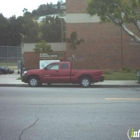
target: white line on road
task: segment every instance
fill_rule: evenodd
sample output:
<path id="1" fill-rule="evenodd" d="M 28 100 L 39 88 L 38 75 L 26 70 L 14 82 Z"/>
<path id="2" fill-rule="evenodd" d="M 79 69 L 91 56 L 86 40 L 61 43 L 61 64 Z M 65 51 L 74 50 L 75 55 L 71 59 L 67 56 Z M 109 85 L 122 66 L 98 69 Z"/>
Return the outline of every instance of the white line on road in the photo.
<path id="1" fill-rule="evenodd" d="M 140 101 L 140 98 L 105 98 L 105 100 L 127 100 Z"/>

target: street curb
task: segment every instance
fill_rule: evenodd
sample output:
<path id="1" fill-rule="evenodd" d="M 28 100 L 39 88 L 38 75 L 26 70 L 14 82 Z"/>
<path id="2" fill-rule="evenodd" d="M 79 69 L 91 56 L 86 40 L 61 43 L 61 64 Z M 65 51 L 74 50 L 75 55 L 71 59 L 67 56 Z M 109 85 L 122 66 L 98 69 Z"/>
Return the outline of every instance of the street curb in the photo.
<path id="1" fill-rule="evenodd" d="M 118 88 L 116 87 L 121 88 L 129 88 L 136 87 L 140 88 L 140 85 L 92 85 L 88 88 Z M 31 87 L 27 85 L 29 84 L 0 84 L 0 87 Z M 58 84 L 59 85 L 50 85 L 52 86 L 44 85 L 40 86 L 43 87 L 76 87 L 83 88 L 79 85 L 68 85 L 70 84 L 66 85 L 62 85 Z"/>
<path id="2" fill-rule="evenodd" d="M 0 87 L 27 87 L 29 85 L 17 84 L 0 84 Z"/>

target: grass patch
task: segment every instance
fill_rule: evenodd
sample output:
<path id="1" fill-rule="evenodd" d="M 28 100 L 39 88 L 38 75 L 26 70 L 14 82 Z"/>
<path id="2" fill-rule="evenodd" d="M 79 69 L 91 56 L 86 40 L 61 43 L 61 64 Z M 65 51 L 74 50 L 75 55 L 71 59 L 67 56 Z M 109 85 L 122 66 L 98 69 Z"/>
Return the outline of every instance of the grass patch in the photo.
<path id="1" fill-rule="evenodd" d="M 113 72 L 109 74 L 104 74 L 105 80 L 137 80 L 137 74 L 135 73 L 123 73 L 117 72 Z"/>
<path id="2" fill-rule="evenodd" d="M 4 62 L 0 62 L 0 65 L 5 66 L 9 65 L 12 66 L 17 66 L 17 63 L 9 63 L 11 62 L 8 63 Z"/>
<path id="3" fill-rule="evenodd" d="M 13 70 L 19 69 L 17 67 L 17 63 L 8 63 L 0 62 L 0 66 L 3 66 L 10 69 L 15 69 Z"/>

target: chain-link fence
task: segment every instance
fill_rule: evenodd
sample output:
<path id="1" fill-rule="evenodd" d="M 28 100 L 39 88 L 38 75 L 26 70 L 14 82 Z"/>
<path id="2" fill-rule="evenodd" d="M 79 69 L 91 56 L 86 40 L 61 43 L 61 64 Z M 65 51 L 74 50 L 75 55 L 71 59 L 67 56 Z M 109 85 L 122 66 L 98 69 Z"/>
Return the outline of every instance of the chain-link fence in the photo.
<path id="1" fill-rule="evenodd" d="M 8 68 L 14 69 L 18 69 L 18 62 L 21 61 L 22 58 L 21 47 L 17 46 L 0 46 L 0 66 L 4 66 Z"/>

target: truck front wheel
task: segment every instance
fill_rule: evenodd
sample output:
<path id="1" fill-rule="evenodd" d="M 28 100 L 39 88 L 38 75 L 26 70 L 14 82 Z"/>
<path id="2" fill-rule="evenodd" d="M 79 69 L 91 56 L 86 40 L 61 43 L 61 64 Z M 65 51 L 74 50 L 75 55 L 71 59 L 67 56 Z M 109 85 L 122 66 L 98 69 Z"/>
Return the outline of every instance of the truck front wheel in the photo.
<path id="1" fill-rule="evenodd" d="M 83 87 L 89 87 L 91 85 L 91 81 L 90 78 L 86 77 L 82 77 L 80 80 L 80 85 Z"/>
<path id="2" fill-rule="evenodd" d="M 28 82 L 29 86 L 33 87 L 37 87 L 41 85 L 41 83 L 38 77 L 34 76 L 33 76 L 29 78 Z"/>

